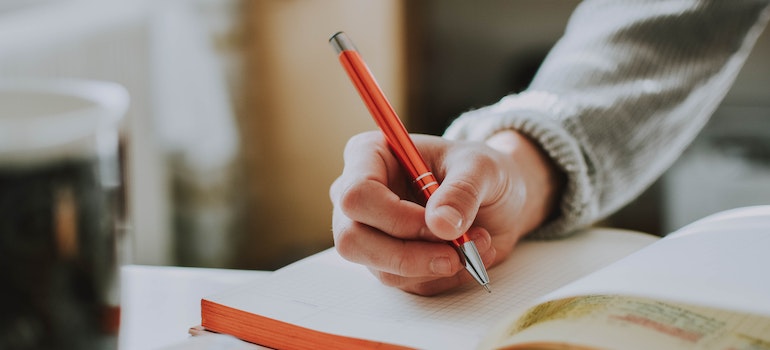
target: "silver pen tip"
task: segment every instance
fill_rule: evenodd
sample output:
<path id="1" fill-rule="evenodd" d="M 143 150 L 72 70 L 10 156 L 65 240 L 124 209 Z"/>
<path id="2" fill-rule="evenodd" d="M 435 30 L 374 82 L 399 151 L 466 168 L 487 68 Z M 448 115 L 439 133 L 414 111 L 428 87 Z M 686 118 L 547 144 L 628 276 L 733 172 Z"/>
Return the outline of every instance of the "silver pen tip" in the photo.
<path id="1" fill-rule="evenodd" d="M 487 285 L 489 284 L 484 284 L 483 286 L 485 290 L 489 293 L 491 293 L 491 290 L 489 286 Z"/>
<path id="2" fill-rule="evenodd" d="M 458 251 L 461 257 L 465 262 L 466 269 L 479 284 L 483 286 L 487 285 L 489 282 L 489 278 L 480 256 L 473 241 L 467 241 L 457 248 Z"/>

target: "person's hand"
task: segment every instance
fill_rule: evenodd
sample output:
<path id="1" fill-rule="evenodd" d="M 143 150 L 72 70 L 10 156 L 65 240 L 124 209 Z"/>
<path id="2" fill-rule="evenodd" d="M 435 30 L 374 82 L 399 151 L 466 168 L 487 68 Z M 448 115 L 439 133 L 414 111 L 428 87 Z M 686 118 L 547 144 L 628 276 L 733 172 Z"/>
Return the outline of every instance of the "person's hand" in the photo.
<path id="1" fill-rule="evenodd" d="M 330 195 L 333 205 L 333 231 L 336 250 L 347 260 L 365 265 L 383 284 L 421 295 L 437 294 L 473 280 L 467 272 L 456 250 L 446 242 L 457 238 L 466 232 L 475 243 L 485 265 L 490 267 L 505 259 L 522 236 L 543 223 L 552 212 L 559 193 L 560 175 L 552 166 L 549 159 L 531 141 L 514 131 L 505 131 L 497 134 L 484 143 L 450 141 L 436 136 L 412 135 L 417 147 L 441 184 L 424 207 L 414 202 L 417 191 L 390 151 L 380 132 L 368 132 L 354 136 L 348 143 L 344 152 L 345 165 L 342 174 L 331 186 Z"/>

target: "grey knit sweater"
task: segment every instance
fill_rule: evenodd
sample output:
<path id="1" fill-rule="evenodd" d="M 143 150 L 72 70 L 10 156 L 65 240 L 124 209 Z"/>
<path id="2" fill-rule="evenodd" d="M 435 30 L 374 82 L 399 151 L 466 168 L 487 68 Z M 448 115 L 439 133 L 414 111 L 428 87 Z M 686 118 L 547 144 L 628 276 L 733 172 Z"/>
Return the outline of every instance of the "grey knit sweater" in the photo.
<path id="1" fill-rule="evenodd" d="M 660 1 L 599 0 L 582 2 L 571 16 L 564 35 L 548 55 L 528 89 L 521 93 L 507 96 L 495 104 L 462 114 L 446 131 L 445 138 L 483 141 L 499 130 L 516 129 L 537 141 L 568 178 L 557 218 L 531 233 L 532 237 L 547 238 L 562 236 L 611 214 L 643 191 L 672 164 L 702 128 L 725 95 L 770 16 L 770 0 L 718 0 L 708 1 L 680 0 Z"/>

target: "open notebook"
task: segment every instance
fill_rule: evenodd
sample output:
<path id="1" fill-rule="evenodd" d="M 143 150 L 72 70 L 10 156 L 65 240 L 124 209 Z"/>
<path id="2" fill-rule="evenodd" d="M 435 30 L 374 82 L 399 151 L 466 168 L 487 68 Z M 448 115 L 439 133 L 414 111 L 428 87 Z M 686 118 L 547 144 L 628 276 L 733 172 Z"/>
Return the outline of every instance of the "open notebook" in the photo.
<path id="1" fill-rule="evenodd" d="M 741 317 L 752 317 L 758 328 L 746 332 L 747 339 L 770 345 L 770 339 L 757 338 L 770 332 L 770 253 L 770 207 L 762 207 L 751 214 L 716 217 L 704 220 L 663 239 L 628 231 L 597 229 L 582 232 L 564 240 L 522 242 L 504 264 L 489 270 L 493 292 L 489 294 L 475 284 L 435 297 L 421 297 L 383 286 L 363 267 L 345 261 L 330 249 L 277 271 L 269 277 L 202 300 L 202 324 L 207 330 L 230 334 L 248 341 L 276 348 L 349 348 L 356 347 L 442 349 L 467 349 L 499 346 L 516 334 L 524 334 L 528 344 L 547 344 L 548 327 L 555 321 L 560 333 L 568 338 L 552 340 L 558 344 L 570 339 L 571 326 L 587 323 L 585 315 L 603 317 L 595 312 L 595 303 L 610 302 L 624 307 L 636 299 L 610 300 L 617 296 L 642 298 L 642 302 L 669 302 L 704 305 L 710 308 L 733 310 Z M 649 314 L 635 314 L 630 309 L 623 311 L 642 331 L 655 331 L 662 321 Z M 573 300 L 561 313 L 550 310 L 544 319 L 532 319 L 531 307 L 561 300 Z M 531 322 L 540 333 L 520 328 L 522 314 Z M 691 331 L 687 326 L 678 324 L 669 329 Z M 579 346 L 608 346 L 588 342 Z M 594 297 L 575 300 L 576 296 Z"/>
<path id="2" fill-rule="evenodd" d="M 636 232 L 601 229 L 595 229 L 574 236 L 567 240 L 543 242 L 531 241 L 521 243 L 507 262 L 489 271 L 492 282 L 492 294 L 486 293 L 478 284 L 470 284 L 452 293 L 434 297 L 421 297 L 383 286 L 364 267 L 345 261 L 332 249 L 314 255 L 275 272 L 269 277 L 227 292 L 205 298 L 202 305 L 202 325 L 208 329 L 235 335 L 247 340 L 272 346 L 283 343 L 281 334 L 275 334 L 275 340 L 264 339 L 272 330 L 254 331 L 251 327 L 261 326 L 224 311 L 218 315 L 217 305 L 243 310 L 248 310 L 263 317 L 326 333 L 387 343 L 394 342 L 398 337 L 398 343 L 420 348 L 471 348 L 479 342 L 484 333 L 505 314 L 521 310 L 536 298 L 640 248 L 654 241 L 654 237 Z M 311 346 L 318 338 L 297 330 L 297 341 L 307 340 Z M 264 327 L 275 327 L 276 332 L 288 332 L 294 327 L 266 323 Z M 242 330 L 250 335 L 238 334 Z"/>

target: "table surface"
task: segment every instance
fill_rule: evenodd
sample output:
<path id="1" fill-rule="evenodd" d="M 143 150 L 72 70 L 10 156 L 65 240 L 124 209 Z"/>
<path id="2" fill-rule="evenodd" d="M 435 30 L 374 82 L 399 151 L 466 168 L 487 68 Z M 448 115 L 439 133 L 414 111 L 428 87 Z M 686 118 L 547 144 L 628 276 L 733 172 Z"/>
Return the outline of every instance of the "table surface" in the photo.
<path id="1" fill-rule="evenodd" d="M 262 347 L 239 341 L 232 337 L 221 335 L 212 335 L 191 337 L 188 332 L 188 328 L 200 324 L 200 302 L 202 298 L 253 280 L 268 276 L 270 272 L 220 269 L 161 266 L 128 265 L 121 268 L 121 323 L 119 339 L 119 350 L 146 350 L 217 349 L 244 350 L 263 349 Z"/>

